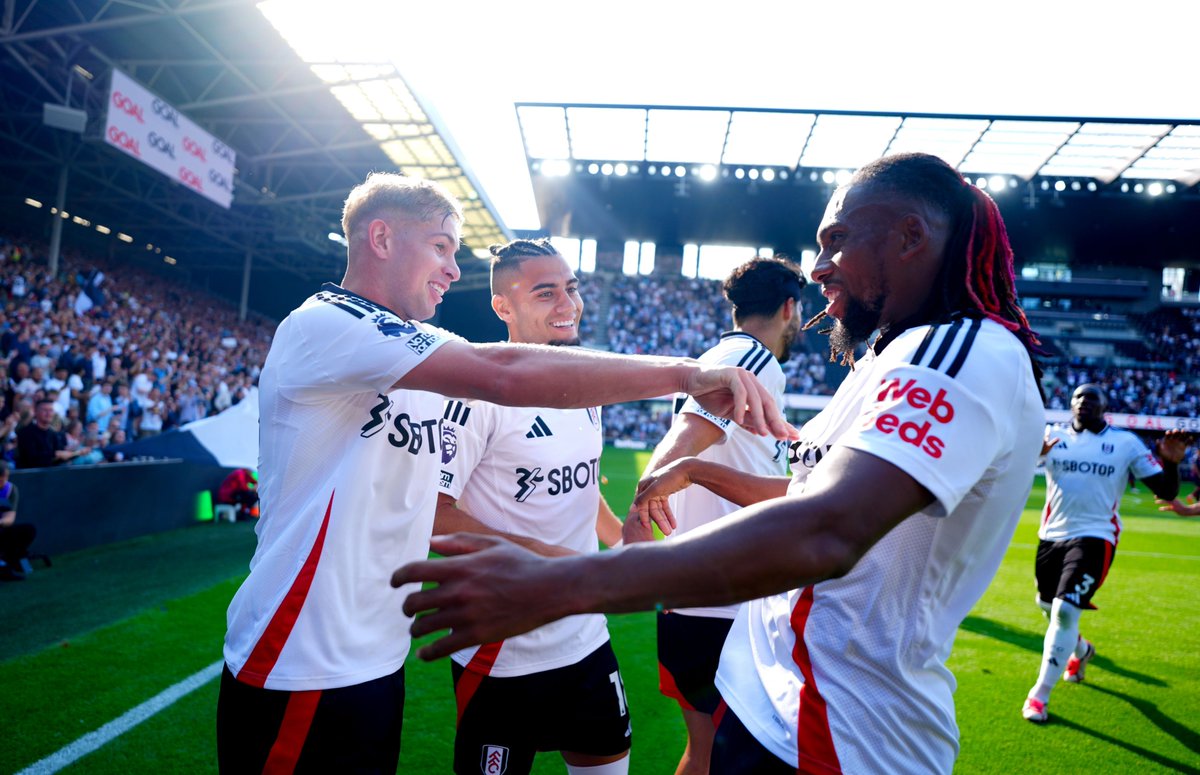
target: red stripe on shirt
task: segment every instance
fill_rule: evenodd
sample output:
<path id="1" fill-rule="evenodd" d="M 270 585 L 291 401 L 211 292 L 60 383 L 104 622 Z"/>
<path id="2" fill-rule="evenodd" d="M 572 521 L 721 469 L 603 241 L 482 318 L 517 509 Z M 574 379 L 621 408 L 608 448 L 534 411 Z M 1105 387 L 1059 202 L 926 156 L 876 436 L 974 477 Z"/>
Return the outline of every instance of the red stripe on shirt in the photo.
<path id="1" fill-rule="evenodd" d="M 804 679 L 800 692 L 797 738 L 799 752 L 798 773 L 825 773 L 841 771 L 828 720 L 826 701 L 820 694 L 815 683 L 810 657 L 804 638 L 805 630 L 814 600 L 813 586 L 804 589 L 792 612 L 790 623 L 796 638 L 792 656 Z"/>
<path id="2" fill-rule="evenodd" d="M 330 518 L 333 499 L 332 494 L 320 529 L 308 556 L 280 605 L 237 676 L 237 680 L 252 686 L 263 687 L 292 631 L 309 592 L 321 554 Z"/>
<path id="3" fill-rule="evenodd" d="M 467 706 L 482 682 L 483 678 L 489 674 L 494 665 L 504 641 L 500 641 L 481 645 L 465 667 L 455 687 L 457 710 L 456 726 L 460 722 Z"/>
<path id="4" fill-rule="evenodd" d="M 263 775 L 291 775 L 295 770 L 314 717 L 322 692 L 316 689 L 315 691 L 292 692 L 287 704 L 277 737 L 263 766 Z"/>

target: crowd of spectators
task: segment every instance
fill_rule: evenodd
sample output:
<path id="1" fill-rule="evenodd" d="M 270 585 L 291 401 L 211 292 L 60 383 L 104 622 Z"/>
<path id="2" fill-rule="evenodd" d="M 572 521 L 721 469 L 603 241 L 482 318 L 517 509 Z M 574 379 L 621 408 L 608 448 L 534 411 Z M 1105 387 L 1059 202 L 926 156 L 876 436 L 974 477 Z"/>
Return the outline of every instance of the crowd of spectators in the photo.
<path id="1" fill-rule="evenodd" d="M 1047 395 L 1047 409 L 1068 409 L 1072 391 L 1080 384 L 1091 383 L 1099 385 L 1108 396 L 1108 412 L 1143 415 L 1193 417 L 1200 415 L 1200 381 L 1193 376 L 1189 379 L 1165 365 L 1162 369 L 1102 367 L 1068 363 L 1047 368 L 1043 382 Z"/>
<path id="2" fill-rule="evenodd" d="M 582 286 L 589 311 L 581 331 L 585 342 L 618 352 L 694 356 L 709 348 L 729 325 L 729 306 L 721 294 L 719 281 L 679 277 L 605 275 L 598 273 L 588 276 Z M 1140 319 L 1147 351 L 1154 356 L 1154 363 L 1137 368 L 1118 367 L 1065 357 L 1056 349 L 1047 348 L 1054 357 L 1044 364 L 1048 409 L 1067 409 L 1073 387 L 1088 381 L 1102 386 L 1108 394 L 1110 411 L 1133 414 L 1194 417 L 1200 415 L 1200 309 L 1174 307 L 1161 309 Z M 783 364 L 789 394 L 828 395 L 834 393 L 845 371 L 830 364 L 825 338 L 810 331 L 800 336 L 788 361 Z M 606 437 L 655 443 L 666 431 L 671 418 L 658 404 L 646 403 L 607 408 L 605 416 Z M 606 314 L 599 314 L 607 297 Z"/>
<path id="3" fill-rule="evenodd" d="M 119 458 L 112 448 L 127 442 L 152 436 L 226 409 L 242 400 L 255 384 L 269 345 L 273 324 L 259 320 L 239 321 L 232 305 L 131 265 L 65 254 L 56 275 L 48 273 L 44 247 L 31 241 L 0 236 L 0 383 L 3 387 L 0 425 L 4 458 L 22 468 L 42 464 L 88 464 Z M 36 437 L 52 434 L 52 445 L 62 447 L 49 456 L 20 454 L 18 436 Z"/>
<path id="4" fill-rule="evenodd" d="M 581 333 L 585 341 L 598 343 L 614 352 L 629 354 L 650 354 L 694 357 L 713 346 L 722 332 L 730 328 L 730 306 L 722 295 L 720 281 L 694 278 L 620 275 L 608 281 L 597 273 L 583 284 L 585 303 L 595 310 L 608 287 L 607 328 L 601 330 L 585 315 Z M 822 337 L 803 332 L 794 344 L 792 355 L 783 365 L 789 392 L 826 395 L 836 390 L 837 382 L 827 382 L 828 351 Z"/>

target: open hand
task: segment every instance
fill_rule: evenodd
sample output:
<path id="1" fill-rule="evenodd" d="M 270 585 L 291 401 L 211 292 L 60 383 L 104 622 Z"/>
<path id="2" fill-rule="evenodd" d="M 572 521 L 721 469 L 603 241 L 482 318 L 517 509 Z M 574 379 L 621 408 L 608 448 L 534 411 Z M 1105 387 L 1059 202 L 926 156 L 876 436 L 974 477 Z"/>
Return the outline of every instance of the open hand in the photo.
<path id="1" fill-rule="evenodd" d="M 766 390 L 750 372 L 738 367 L 700 365 L 689 377 L 683 390 L 696 399 L 704 409 L 715 415 L 730 418 L 740 426 L 757 435 L 786 440 L 795 440 L 799 438 L 799 432 L 786 422 L 779 408 Z"/>
<path id="2" fill-rule="evenodd" d="M 1159 455 L 1164 461 L 1176 464 L 1182 461 L 1187 449 L 1194 441 L 1193 434 L 1179 429 L 1174 429 L 1167 432 L 1159 441 L 1157 446 Z"/>
<path id="3" fill-rule="evenodd" d="M 572 560 L 543 558 L 498 536 L 462 533 L 433 537 L 430 548 L 447 559 L 412 562 L 399 568 L 390 579 L 393 587 L 416 582 L 435 582 L 438 586 L 413 592 L 404 602 L 403 611 L 411 616 L 427 612 L 414 621 L 411 630 L 413 636 L 418 637 L 441 630 L 449 630 L 448 634 L 420 648 L 417 655 L 424 660 L 440 658 L 467 647 L 501 640 L 530 630 L 568 614 L 566 596 L 571 594 L 572 584 L 559 573 L 559 566 Z"/>

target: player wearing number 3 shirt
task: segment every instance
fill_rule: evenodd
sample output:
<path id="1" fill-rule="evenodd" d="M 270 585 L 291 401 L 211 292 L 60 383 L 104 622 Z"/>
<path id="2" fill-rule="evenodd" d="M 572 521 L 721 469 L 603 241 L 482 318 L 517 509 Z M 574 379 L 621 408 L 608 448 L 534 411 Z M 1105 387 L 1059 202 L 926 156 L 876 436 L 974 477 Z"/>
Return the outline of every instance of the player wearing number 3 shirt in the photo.
<path id="1" fill-rule="evenodd" d="M 1110 427 L 1103 416 L 1107 401 L 1101 387 L 1086 383 L 1076 388 L 1071 399 L 1072 422 L 1047 429 L 1045 444 L 1046 500 L 1042 517 L 1036 561 L 1037 603 L 1049 621 L 1038 678 L 1023 704 L 1022 717 L 1037 724 L 1047 721 L 1050 694 L 1061 675 L 1070 683 L 1084 682 L 1087 666 L 1097 652 L 1093 644 L 1080 635 L 1081 611 L 1095 608 L 1091 600 L 1105 580 L 1112 563 L 1122 527 L 1119 505 L 1131 474 L 1141 480 L 1159 497 L 1171 501 L 1179 491 L 1178 464 L 1187 448 L 1184 434 L 1172 431 L 1160 442 L 1161 463 L 1132 432 Z"/>

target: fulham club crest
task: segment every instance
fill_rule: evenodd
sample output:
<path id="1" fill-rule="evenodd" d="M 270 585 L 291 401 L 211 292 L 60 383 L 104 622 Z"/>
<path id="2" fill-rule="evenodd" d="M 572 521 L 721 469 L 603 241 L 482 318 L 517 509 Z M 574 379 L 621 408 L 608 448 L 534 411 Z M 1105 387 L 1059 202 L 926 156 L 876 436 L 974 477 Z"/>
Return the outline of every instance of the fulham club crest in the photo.
<path id="1" fill-rule="evenodd" d="M 481 773 L 484 775 L 502 775 L 506 772 L 509 759 L 509 750 L 507 747 L 491 745 L 484 745 L 482 749 L 481 762 Z"/>
<path id="2" fill-rule="evenodd" d="M 1111 443 L 1102 443 L 1101 447 L 1103 454 L 1112 454 L 1114 451 L 1114 445 Z"/>

